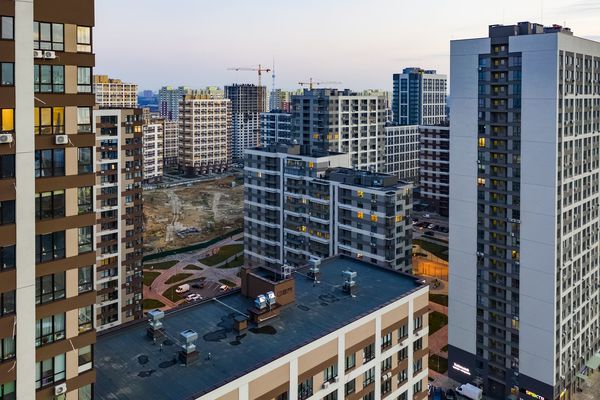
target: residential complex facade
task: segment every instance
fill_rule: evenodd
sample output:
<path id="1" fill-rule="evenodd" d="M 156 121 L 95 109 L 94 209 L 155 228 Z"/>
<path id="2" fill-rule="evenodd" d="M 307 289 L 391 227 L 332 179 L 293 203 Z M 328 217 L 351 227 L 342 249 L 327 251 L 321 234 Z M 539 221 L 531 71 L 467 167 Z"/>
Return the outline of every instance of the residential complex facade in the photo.
<path id="1" fill-rule="evenodd" d="M 177 170 L 179 163 L 179 121 L 173 121 L 163 120 L 163 152 L 164 170 L 166 171 Z"/>
<path id="2" fill-rule="evenodd" d="M 160 313 L 154 313 L 160 322 L 161 329 L 145 328 L 154 324 L 139 323 L 100 338 L 98 347 L 99 375 L 96 396 L 98 400 L 110 399 L 130 392 L 142 397 L 175 400 L 184 398 L 204 400 L 291 399 L 378 399 L 391 400 L 400 399 L 423 400 L 427 398 L 429 340 L 428 335 L 428 286 L 411 276 L 346 257 L 336 257 L 322 261 L 318 268 L 318 281 L 309 275 L 311 270 L 305 267 L 292 274 L 282 275 L 260 268 L 244 268 L 240 271 L 241 289 L 220 297 L 218 301 L 204 301 L 197 305 L 162 317 Z M 165 357 L 160 357 L 156 347 L 175 337 L 185 340 L 183 346 L 165 345 L 163 351 L 178 358 L 174 364 L 161 370 L 161 374 L 122 374 L 122 370 L 139 369 L 138 354 L 147 354 L 146 371 L 156 368 Z M 260 306 L 260 298 L 270 292 L 270 306 Z M 221 340 L 214 340 L 215 329 L 219 329 Z M 344 280 L 344 276 L 352 276 L 352 281 Z M 143 337 L 150 334 L 154 339 Z"/>
<path id="3" fill-rule="evenodd" d="M 411 270 L 411 225 L 409 216 L 412 205 L 412 185 L 401 183 L 393 176 L 350 169 L 349 155 L 332 153 L 318 157 L 301 153 L 300 146 L 274 147 L 246 150 L 245 170 L 244 234 L 245 258 L 249 264 L 275 268 L 285 264 L 294 267 L 305 265 L 312 258 L 323 258 L 341 254 L 365 260 L 380 266 L 407 272 Z"/>
<path id="4" fill-rule="evenodd" d="M 179 169 L 187 174 L 194 175 L 223 172 L 229 168 L 231 163 L 231 99 L 214 99 L 204 95 L 187 95 L 180 104 L 179 115 L 179 153 L 178 157 Z"/>
<path id="5" fill-rule="evenodd" d="M 260 123 L 260 114 L 266 111 L 267 107 L 267 103 L 266 86 L 259 87 L 252 84 L 235 84 L 230 86 L 225 86 L 224 91 L 225 98 L 230 100 L 231 104 L 231 156 L 234 161 L 239 162 L 243 161 L 244 153 L 244 149 L 258 147 L 261 141 Z"/>
<path id="6" fill-rule="evenodd" d="M 146 182 L 154 182 L 162 180 L 164 169 L 164 134 L 164 120 L 160 119 L 154 119 L 144 123 L 143 128 L 143 163 L 144 167 L 143 172 L 143 180 Z"/>
<path id="7" fill-rule="evenodd" d="M 93 308 L 96 298 L 93 275 L 96 259 L 93 235 L 96 216 L 91 195 L 95 182 L 93 155 L 95 142 L 91 118 L 94 102 L 92 72 L 95 62 L 91 40 L 94 23 L 94 1 L 57 0 L 53 1 L 1 1 L 0 6 L 0 57 L 2 76 L 0 91 L 0 394 L 3 399 L 49 399 L 62 392 L 70 399 L 91 399 L 96 372 L 93 363 L 93 349 L 96 338 L 93 323 Z"/>
<path id="8" fill-rule="evenodd" d="M 397 176 L 399 179 L 412 182 L 414 184 L 418 184 L 419 180 L 419 156 L 420 140 L 419 127 L 414 125 L 406 125 L 402 126 L 396 125 L 389 125 L 385 127 L 385 161 L 386 173 Z"/>
<path id="9" fill-rule="evenodd" d="M 393 75 L 393 88 L 392 111 L 394 123 L 402 125 L 435 125 L 444 122 L 447 118 L 446 113 L 447 79 L 446 75 L 439 74 L 434 70 L 424 70 L 420 68 L 405 68 L 402 73 Z"/>
<path id="10" fill-rule="evenodd" d="M 419 154 L 419 188 L 415 192 L 415 196 L 420 202 L 425 204 L 427 209 L 445 217 L 449 217 L 449 190 L 450 168 L 450 129 L 449 124 L 434 126 L 419 126 L 420 147 Z"/>
<path id="11" fill-rule="evenodd" d="M 450 150 L 458 155 L 450 158 L 450 264 L 461 268 L 450 268 L 449 305 L 449 376 L 463 382 L 479 377 L 483 382 L 486 395 L 500 399 L 512 394 L 524 399 L 570 399 L 600 350 L 598 281 L 600 276 L 598 238 L 600 226 L 598 177 L 600 173 L 600 127 L 598 118 L 600 99 L 600 43 L 576 37 L 567 29 L 523 22 L 516 25 L 492 25 L 487 38 L 453 41 L 451 45 L 452 93 Z"/>
<path id="12" fill-rule="evenodd" d="M 125 83 L 118 79 L 109 78 L 107 75 L 94 75 L 94 91 L 96 98 L 96 103 L 99 107 L 110 108 L 134 108 L 138 107 L 138 85 L 131 83 Z"/>
<path id="13" fill-rule="evenodd" d="M 99 332 L 142 317 L 142 272 L 143 226 L 142 183 L 144 171 L 143 126 L 142 113 L 141 109 L 96 109 L 94 113 L 96 132 L 96 173 L 95 202 L 97 213 L 95 232 L 95 246 L 97 250 L 97 266 L 95 272 L 95 282 L 97 297 L 94 314 L 94 325 Z"/>
<path id="14" fill-rule="evenodd" d="M 179 104 L 183 99 L 185 95 L 189 94 L 190 90 L 189 88 L 181 86 L 176 88 L 169 86 L 165 86 L 160 89 L 158 95 L 159 116 L 169 121 L 177 121 L 179 118 Z"/>
<path id="15" fill-rule="evenodd" d="M 261 146 L 266 146 L 274 144 L 292 145 L 291 134 L 291 114 L 278 109 L 267 112 L 260 113 L 261 125 Z"/>
<path id="16" fill-rule="evenodd" d="M 293 135 L 292 139 L 302 146 L 307 154 L 315 152 L 334 152 L 349 153 L 351 157 L 351 166 L 359 169 L 385 172 L 385 134 L 384 130 L 387 117 L 387 103 L 385 95 L 365 95 L 348 90 L 324 89 L 304 90 L 302 95 L 292 95 L 292 125 Z"/>

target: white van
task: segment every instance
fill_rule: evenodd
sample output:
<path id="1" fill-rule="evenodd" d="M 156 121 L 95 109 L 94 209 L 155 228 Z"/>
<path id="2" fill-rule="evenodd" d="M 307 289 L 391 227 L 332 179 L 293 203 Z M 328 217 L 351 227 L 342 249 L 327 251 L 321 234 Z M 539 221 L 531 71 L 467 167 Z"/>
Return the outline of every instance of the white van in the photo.
<path id="1" fill-rule="evenodd" d="M 461 395 L 466 397 L 472 400 L 482 400 L 482 393 L 483 395 L 482 389 L 479 388 L 471 384 L 467 383 L 460 386 L 456 388 L 456 392 Z"/>
<path id="2" fill-rule="evenodd" d="M 188 284 L 183 284 L 179 286 L 178 286 L 176 290 L 176 293 L 180 294 L 188 292 L 190 289 L 190 285 Z"/>

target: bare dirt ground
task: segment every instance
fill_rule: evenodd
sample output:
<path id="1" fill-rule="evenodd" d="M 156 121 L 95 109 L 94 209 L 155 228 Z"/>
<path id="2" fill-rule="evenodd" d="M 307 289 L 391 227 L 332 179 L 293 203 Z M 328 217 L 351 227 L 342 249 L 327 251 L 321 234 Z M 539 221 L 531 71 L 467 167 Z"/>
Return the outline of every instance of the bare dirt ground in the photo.
<path id="1" fill-rule="evenodd" d="M 144 245 L 146 254 L 173 249 L 207 240 L 237 228 L 243 227 L 243 187 L 240 181 L 232 188 L 233 177 L 226 177 L 214 181 L 193 183 L 189 186 L 159 189 L 144 191 L 144 210 L 145 228 Z"/>

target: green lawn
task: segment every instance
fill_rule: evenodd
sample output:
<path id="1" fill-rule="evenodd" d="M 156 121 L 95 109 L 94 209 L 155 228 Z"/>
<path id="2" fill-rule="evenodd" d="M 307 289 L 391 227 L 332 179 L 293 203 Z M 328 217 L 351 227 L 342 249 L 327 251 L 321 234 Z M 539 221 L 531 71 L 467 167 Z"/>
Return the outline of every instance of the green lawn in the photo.
<path id="1" fill-rule="evenodd" d="M 437 244 L 422 240 L 418 239 L 413 240 L 413 244 L 419 245 L 423 249 L 448 262 L 448 247 L 440 244 Z"/>
<path id="2" fill-rule="evenodd" d="M 429 300 L 432 302 L 439 304 L 443 306 L 448 307 L 448 295 L 440 294 L 434 294 L 430 293 L 429 296 Z"/>
<path id="3" fill-rule="evenodd" d="M 237 285 L 233 282 L 230 281 L 226 279 L 220 279 L 219 282 L 224 285 L 226 285 L 232 288 L 235 288 Z"/>
<path id="4" fill-rule="evenodd" d="M 150 287 L 154 280 L 162 273 L 160 272 L 144 271 L 143 274 L 143 285 Z"/>
<path id="5" fill-rule="evenodd" d="M 172 261 L 168 261 L 152 264 L 146 264 L 142 267 L 145 269 L 151 269 L 149 270 L 156 269 L 165 270 L 170 268 L 177 264 L 180 260 L 170 260 Z"/>
<path id="6" fill-rule="evenodd" d="M 447 359 L 434 354 L 429 356 L 429 368 L 430 368 L 438 372 L 443 374 L 444 373 L 448 370 L 448 361 Z"/>
<path id="7" fill-rule="evenodd" d="M 186 273 L 181 273 L 174 275 L 168 279 L 168 280 L 164 283 L 169 284 L 180 282 L 193 275 L 194 274 Z"/>
<path id="8" fill-rule="evenodd" d="M 195 270 L 199 271 L 203 270 L 203 268 L 193 264 L 189 264 L 182 269 L 187 270 Z"/>
<path id="9" fill-rule="evenodd" d="M 166 298 L 174 302 L 176 302 L 182 299 L 182 294 L 178 294 L 175 290 L 181 285 L 177 284 L 170 287 L 166 290 L 164 291 L 162 295 Z"/>
<path id="10" fill-rule="evenodd" d="M 436 311 L 434 311 L 429 314 L 429 335 L 433 334 L 435 332 L 440 329 L 444 326 L 448 324 L 448 319 L 447 315 L 441 313 Z"/>
<path id="11" fill-rule="evenodd" d="M 202 263 L 209 266 L 213 266 L 220 263 L 233 256 L 242 252 L 243 250 L 243 244 L 235 244 L 231 245 L 226 245 L 221 247 L 217 253 L 211 256 L 198 260 Z"/>
<path id="12" fill-rule="evenodd" d="M 228 269 L 232 268 L 241 267 L 244 263 L 244 257 L 242 256 L 236 258 L 232 261 L 217 268 L 224 269 Z"/>
<path id="13" fill-rule="evenodd" d="M 144 299 L 142 303 L 143 305 L 143 309 L 147 310 L 150 309 L 150 310 L 160 308 L 165 306 L 166 305 L 158 300 L 152 299 Z"/>

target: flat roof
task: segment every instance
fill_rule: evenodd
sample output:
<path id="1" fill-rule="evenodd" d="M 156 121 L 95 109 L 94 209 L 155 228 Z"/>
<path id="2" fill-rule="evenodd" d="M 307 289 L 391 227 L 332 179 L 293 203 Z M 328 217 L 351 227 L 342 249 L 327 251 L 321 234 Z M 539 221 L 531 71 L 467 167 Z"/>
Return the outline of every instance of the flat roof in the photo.
<path id="1" fill-rule="evenodd" d="M 256 369 L 387 305 L 424 286 L 416 277 L 383 268 L 351 258 L 341 256 L 323 260 L 320 283 L 316 284 L 305 275 L 306 269 L 299 270 L 295 275 L 296 302 L 281 311 L 281 315 L 259 329 L 252 328 L 239 335 L 233 328 L 233 319 L 238 315 L 233 308 L 247 314 L 247 309 L 252 306 L 253 300 L 242 296 L 239 291 L 189 307 L 168 312 L 163 321 L 167 336 L 179 341 L 179 333 L 188 329 L 196 331 L 199 337 L 196 343 L 200 356 L 191 365 L 185 366 L 173 361 L 180 347 L 170 339 L 160 348 L 161 339 L 155 344 L 146 337 L 146 322 L 144 321 L 100 335 L 95 348 L 95 363 L 97 378 L 95 386 L 95 399 L 184 399 L 198 397 Z M 353 297 L 340 290 L 343 282 L 342 272 L 349 269 L 357 272 L 358 293 Z"/>

